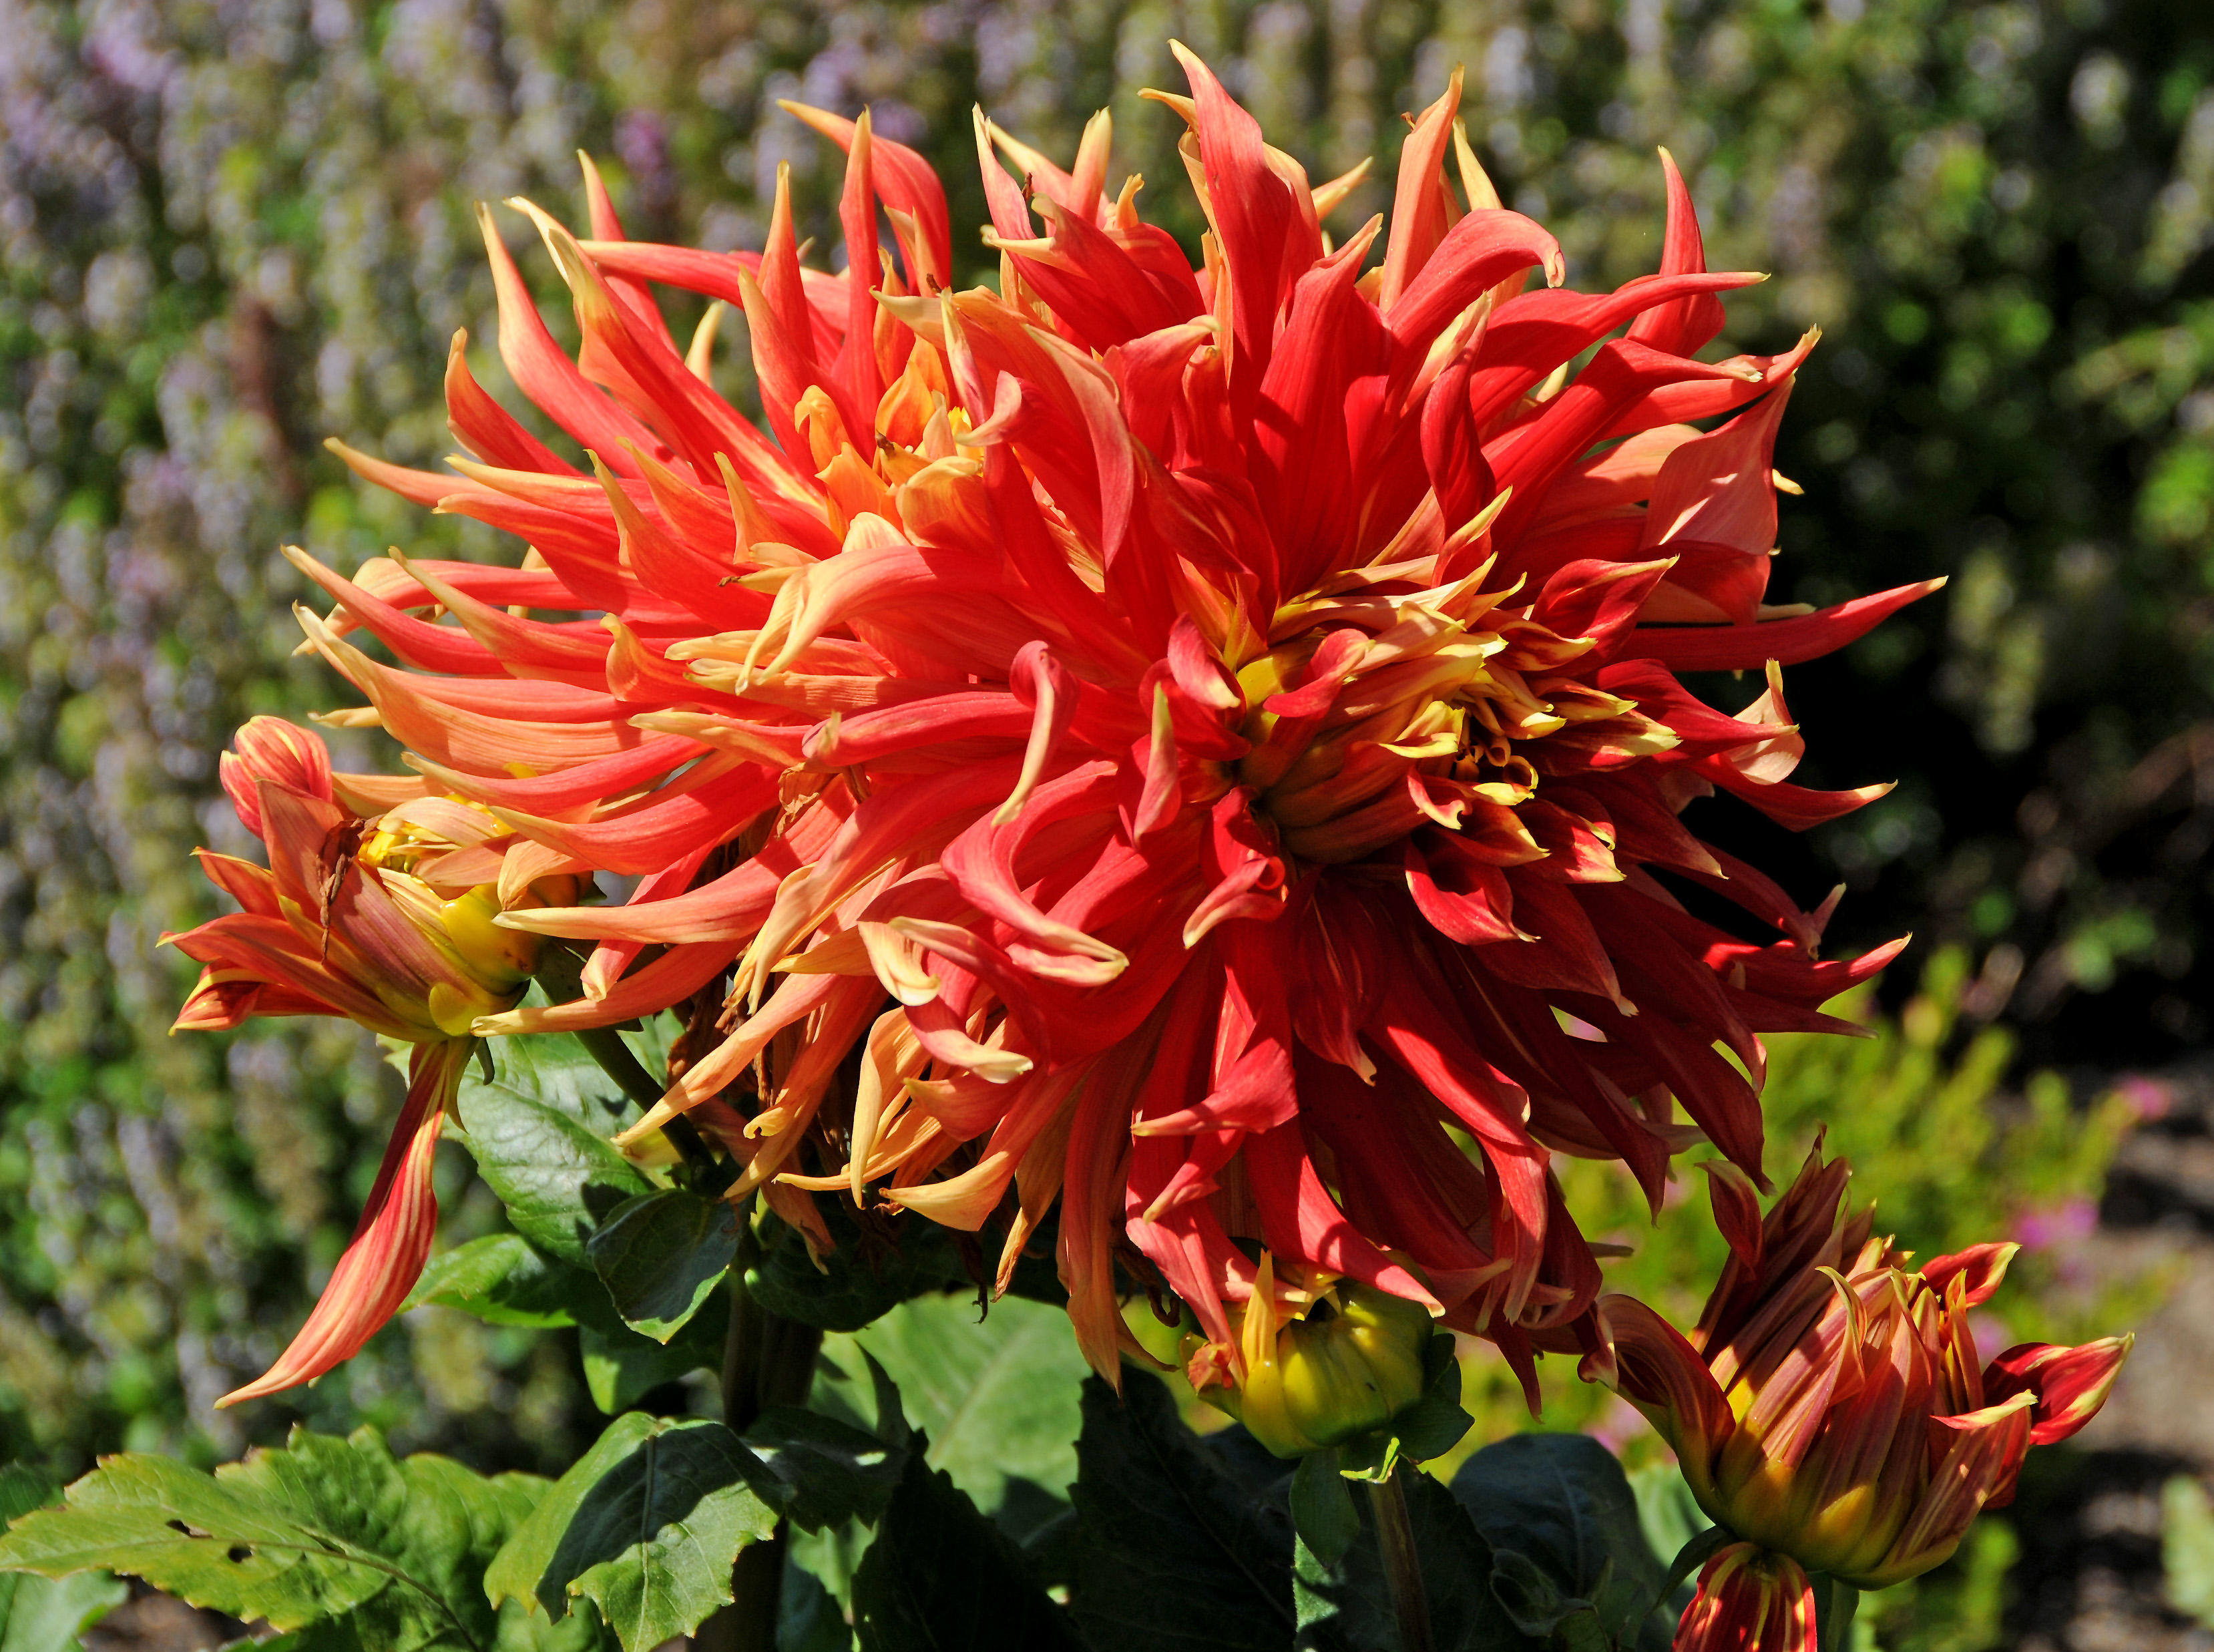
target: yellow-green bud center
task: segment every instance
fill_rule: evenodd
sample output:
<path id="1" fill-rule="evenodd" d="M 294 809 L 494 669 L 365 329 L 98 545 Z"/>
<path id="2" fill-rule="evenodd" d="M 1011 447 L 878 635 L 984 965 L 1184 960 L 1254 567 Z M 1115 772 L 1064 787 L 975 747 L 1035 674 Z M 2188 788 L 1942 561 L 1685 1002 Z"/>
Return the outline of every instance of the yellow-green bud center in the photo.
<path id="1" fill-rule="evenodd" d="M 1249 1361 L 1245 1380 L 1233 1389 L 1208 1391 L 1206 1397 L 1238 1418 L 1263 1445 L 1278 1457 L 1294 1458 L 1341 1443 L 1385 1424 L 1419 1398 L 1423 1388 L 1423 1349 L 1431 1333 L 1429 1315 L 1422 1306 L 1349 1282 L 1337 1287 L 1335 1312 L 1324 1307 L 1281 1329 L 1269 1354 Z"/>

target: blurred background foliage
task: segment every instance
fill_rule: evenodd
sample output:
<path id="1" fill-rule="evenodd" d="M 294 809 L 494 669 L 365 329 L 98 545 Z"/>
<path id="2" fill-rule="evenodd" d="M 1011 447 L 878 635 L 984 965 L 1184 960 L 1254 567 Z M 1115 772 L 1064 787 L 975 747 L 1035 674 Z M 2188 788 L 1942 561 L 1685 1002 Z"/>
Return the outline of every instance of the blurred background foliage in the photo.
<path id="1" fill-rule="evenodd" d="M 1831 336 L 1801 380 L 1777 463 L 1807 493 L 1786 510 L 1773 598 L 1818 602 L 1945 572 L 1954 584 L 1836 659 L 1792 674 L 1815 785 L 1902 778 L 1883 803 L 1803 841 L 1718 808 L 1703 830 L 1783 870 L 1802 900 L 1851 884 L 1833 940 L 1857 946 L 1912 927 L 1945 949 L 1897 972 L 1880 1037 L 1841 1054 L 1777 1050 L 1774 1171 L 1789 1173 L 1823 1112 L 1908 1242 L 1928 1253 L 1997 1231 L 2064 1235 L 2094 1197 L 2120 1119 L 2097 1076 L 2206 1042 L 2214 758 L 2214 12 L 2170 0 L 1268 0 L 752 3 L 716 0 L 0 0 L 0 1450 L 70 1472 L 120 1446 L 221 1459 L 303 1414 L 326 1432 L 373 1419 L 401 1450 L 455 1447 L 480 1467 L 558 1467 L 591 1425 L 566 1333 L 520 1333 L 419 1309 L 299 1402 L 217 1415 L 208 1403 L 273 1354 L 342 1245 L 399 1091 L 373 1047 L 342 1026 L 169 1040 L 188 971 L 156 941 L 210 909 L 190 847 L 239 847 L 212 758 L 244 715 L 335 703 L 331 680 L 292 657 L 291 538 L 345 568 L 388 544 L 490 554 L 490 538 L 357 486 L 317 444 L 327 435 L 419 465 L 447 450 L 437 386 L 450 335 L 466 327 L 478 376 L 504 391 L 472 203 L 523 193 L 581 218 L 574 151 L 600 156 L 633 235 L 727 248 L 757 242 L 780 162 L 835 265 L 835 157 L 775 100 L 857 108 L 939 162 L 959 223 L 981 223 L 969 104 L 1055 155 L 1105 106 L 1149 213 L 1188 236 L 1196 222 L 1165 113 L 1135 91 L 1177 83 L 1165 41 L 1188 40 L 1318 176 L 1374 154 L 1388 181 L 1403 122 L 1465 64 L 1471 132 L 1506 196 L 1561 236 L 1575 285 L 1610 285 L 1654 266 L 1664 143 L 1692 180 L 1715 265 L 1775 272 L 1733 303 L 1728 347 L 1775 351 L 1817 323 Z M 1581 1188 L 1594 1233 L 1623 1227 L 1640 1284 L 1707 1277 L 1710 1235 L 1686 1219 L 1647 1237 L 1615 1184 Z M 2003 1310 L 2019 1337 L 2074 1328 L 2070 1283 L 2049 1240 Z M 456 1159 L 444 1169 L 456 1238 L 495 1220 Z M 1478 1371 L 1495 1430 L 1513 1398 Z M 1385 202 L 1379 181 L 1346 209 L 1349 223 Z M 358 739 L 352 767 L 391 762 Z"/>

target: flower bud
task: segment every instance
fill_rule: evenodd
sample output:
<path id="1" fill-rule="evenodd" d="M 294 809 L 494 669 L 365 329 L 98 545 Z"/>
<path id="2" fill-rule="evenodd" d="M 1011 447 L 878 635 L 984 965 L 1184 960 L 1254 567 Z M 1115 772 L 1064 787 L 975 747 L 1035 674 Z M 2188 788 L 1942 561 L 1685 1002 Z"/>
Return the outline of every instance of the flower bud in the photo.
<path id="1" fill-rule="evenodd" d="M 1310 1306 L 1305 1317 L 1279 1325 L 1272 1261 L 1264 1254 L 1251 1297 L 1238 1324 L 1244 1374 L 1239 1376 L 1195 1338 L 1190 1339 L 1196 1386 L 1202 1397 L 1244 1423 L 1257 1440 L 1279 1458 L 1294 1458 L 1336 1445 L 1379 1428 L 1421 1398 L 1424 1384 L 1423 1350 L 1431 1333 L 1430 1314 L 1422 1306 L 1342 1279 Z"/>
<path id="2" fill-rule="evenodd" d="M 1737 1537 L 1861 1588 L 1881 1588 L 1924 1572 L 1949 1557 L 1979 1511 L 2007 1502 L 2027 1447 L 2068 1436 L 2096 1413 L 2128 1353 L 2130 1338 L 2107 1339 L 2076 1349 L 2024 1345 L 1984 1365 L 1976 1350 L 1971 1314 L 1998 1289 L 2015 1246 L 1985 1244 L 1919 1266 L 1873 1232 L 1873 1209 L 1845 1214 L 1846 1165 L 1822 1162 L 1818 1149 L 1795 1184 L 1762 1219 L 1748 1182 L 1726 1166 L 1713 1172 L 1716 1217 L 1734 1252 L 1690 1338 L 1632 1298 L 1605 1297 L 1600 1311 L 1613 1340 L 1616 1384 L 1675 1448 L 1687 1483 L 1706 1513 Z"/>
<path id="3" fill-rule="evenodd" d="M 1816 1652 L 1819 1629 L 1813 1589 L 1805 1569 L 1790 1557 L 1764 1551 L 1752 1544 L 1736 1542 L 1717 1551 L 1702 1569 L 1694 1598 L 1682 1614 L 1673 1644 L 1683 1652 Z"/>

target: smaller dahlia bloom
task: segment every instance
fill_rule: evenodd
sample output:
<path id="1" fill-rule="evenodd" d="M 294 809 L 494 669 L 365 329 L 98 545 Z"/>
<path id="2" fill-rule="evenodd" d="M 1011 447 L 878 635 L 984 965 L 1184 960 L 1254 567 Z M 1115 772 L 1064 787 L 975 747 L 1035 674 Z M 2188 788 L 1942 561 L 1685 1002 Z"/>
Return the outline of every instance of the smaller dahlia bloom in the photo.
<path id="1" fill-rule="evenodd" d="M 1232 1316 L 1238 1358 L 1221 1343 L 1187 1338 L 1188 1373 L 1199 1396 L 1245 1424 L 1257 1441 L 1279 1458 L 1293 1459 L 1343 1443 L 1384 1424 L 1421 1398 L 1424 1385 L 1424 1349 L 1433 1333 L 1430 1316 L 1423 1305 L 1325 1274 L 1302 1286 L 1277 1277 L 1272 1257 L 1263 1251 L 1251 1297 Z"/>
<path id="2" fill-rule="evenodd" d="M 1750 1182 L 1728 1165 L 1709 1164 L 1716 1219 L 1734 1252 L 1690 1338 L 1631 1297 L 1607 1295 L 1599 1309 L 1613 1349 L 1613 1385 L 1646 1415 L 1678 1454 L 1685 1479 L 1705 1513 L 1758 1556 L 1716 1556 L 1677 1640 L 1680 1648 L 1813 1647 L 1800 1610 L 1784 1601 L 1807 1572 L 1826 1572 L 1857 1588 L 1880 1588 L 1918 1575 L 1948 1559 L 1979 1512 L 2009 1502 L 2027 1448 L 2070 1437 L 2098 1411 L 2131 1344 L 2127 1336 L 2071 1348 L 2023 1343 L 1979 1363 L 1970 1316 L 1997 1290 L 2016 1245 L 1987 1243 L 1912 1269 L 1910 1257 L 1873 1233 L 1873 1206 L 1848 1215 L 1842 1203 L 1850 1170 L 1844 1160 L 1822 1161 L 1820 1148 L 1763 1220 Z"/>
<path id="3" fill-rule="evenodd" d="M 334 773 L 319 736 L 264 716 L 246 724 L 221 762 L 221 780 L 242 822 L 268 846 L 269 867 L 202 849 L 203 870 L 242 909 L 167 939 L 205 967 L 173 1030 L 228 1030 L 256 1015 L 334 1014 L 413 1046 L 407 1094 L 359 1225 L 309 1320 L 282 1357 L 263 1377 L 217 1402 L 228 1405 L 310 1381 L 357 1351 L 392 1316 L 419 1275 L 435 1231 L 437 1207 L 430 1180 L 436 1144 L 477 1041 L 469 1030 L 476 1018 L 512 1008 L 529 983 L 541 944 L 536 937 L 495 924 L 502 910 L 573 901 L 576 881 L 539 851 L 505 854 L 514 839 L 493 817 L 474 805 L 430 794 L 422 780 Z"/>

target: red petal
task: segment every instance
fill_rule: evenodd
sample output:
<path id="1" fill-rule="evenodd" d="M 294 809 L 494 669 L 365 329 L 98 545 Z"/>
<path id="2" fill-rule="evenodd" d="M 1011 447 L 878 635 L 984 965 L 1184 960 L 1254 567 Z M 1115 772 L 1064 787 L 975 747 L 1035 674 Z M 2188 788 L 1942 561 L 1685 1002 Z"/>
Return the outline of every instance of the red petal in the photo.
<path id="1" fill-rule="evenodd" d="M 1757 670 L 1769 659 L 1787 666 L 1815 658 L 1847 646 L 1904 606 L 1942 588 L 1945 581 L 1940 578 L 1851 600 L 1810 615 L 1756 624 L 1640 630 L 1633 645 L 1635 653 L 1654 659 L 1673 671 Z"/>
<path id="2" fill-rule="evenodd" d="M 1994 1404 L 2026 1391 L 2034 1396 L 2030 1444 L 2049 1444 L 2070 1436 L 2088 1423 L 2102 1406 L 2133 1344 L 2134 1335 L 2107 1338 L 2077 1347 L 2021 1343 L 1998 1355 L 1985 1369 L 1985 1384 L 1987 1400 Z"/>
<path id="3" fill-rule="evenodd" d="M 1690 357 L 1712 340 L 1725 324 L 1722 306 L 1709 293 L 1671 301 L 1644 312 L 1631 325 L 1627 336 L 1667 353 Z M 1660 274 L 1668 276 L 1703 272 L 1706 268 L 1701 236 L 1691 196 L 1672 155 L 1665 148 L 1660 150 L 1667 198 L 1667 221 Z"/>

